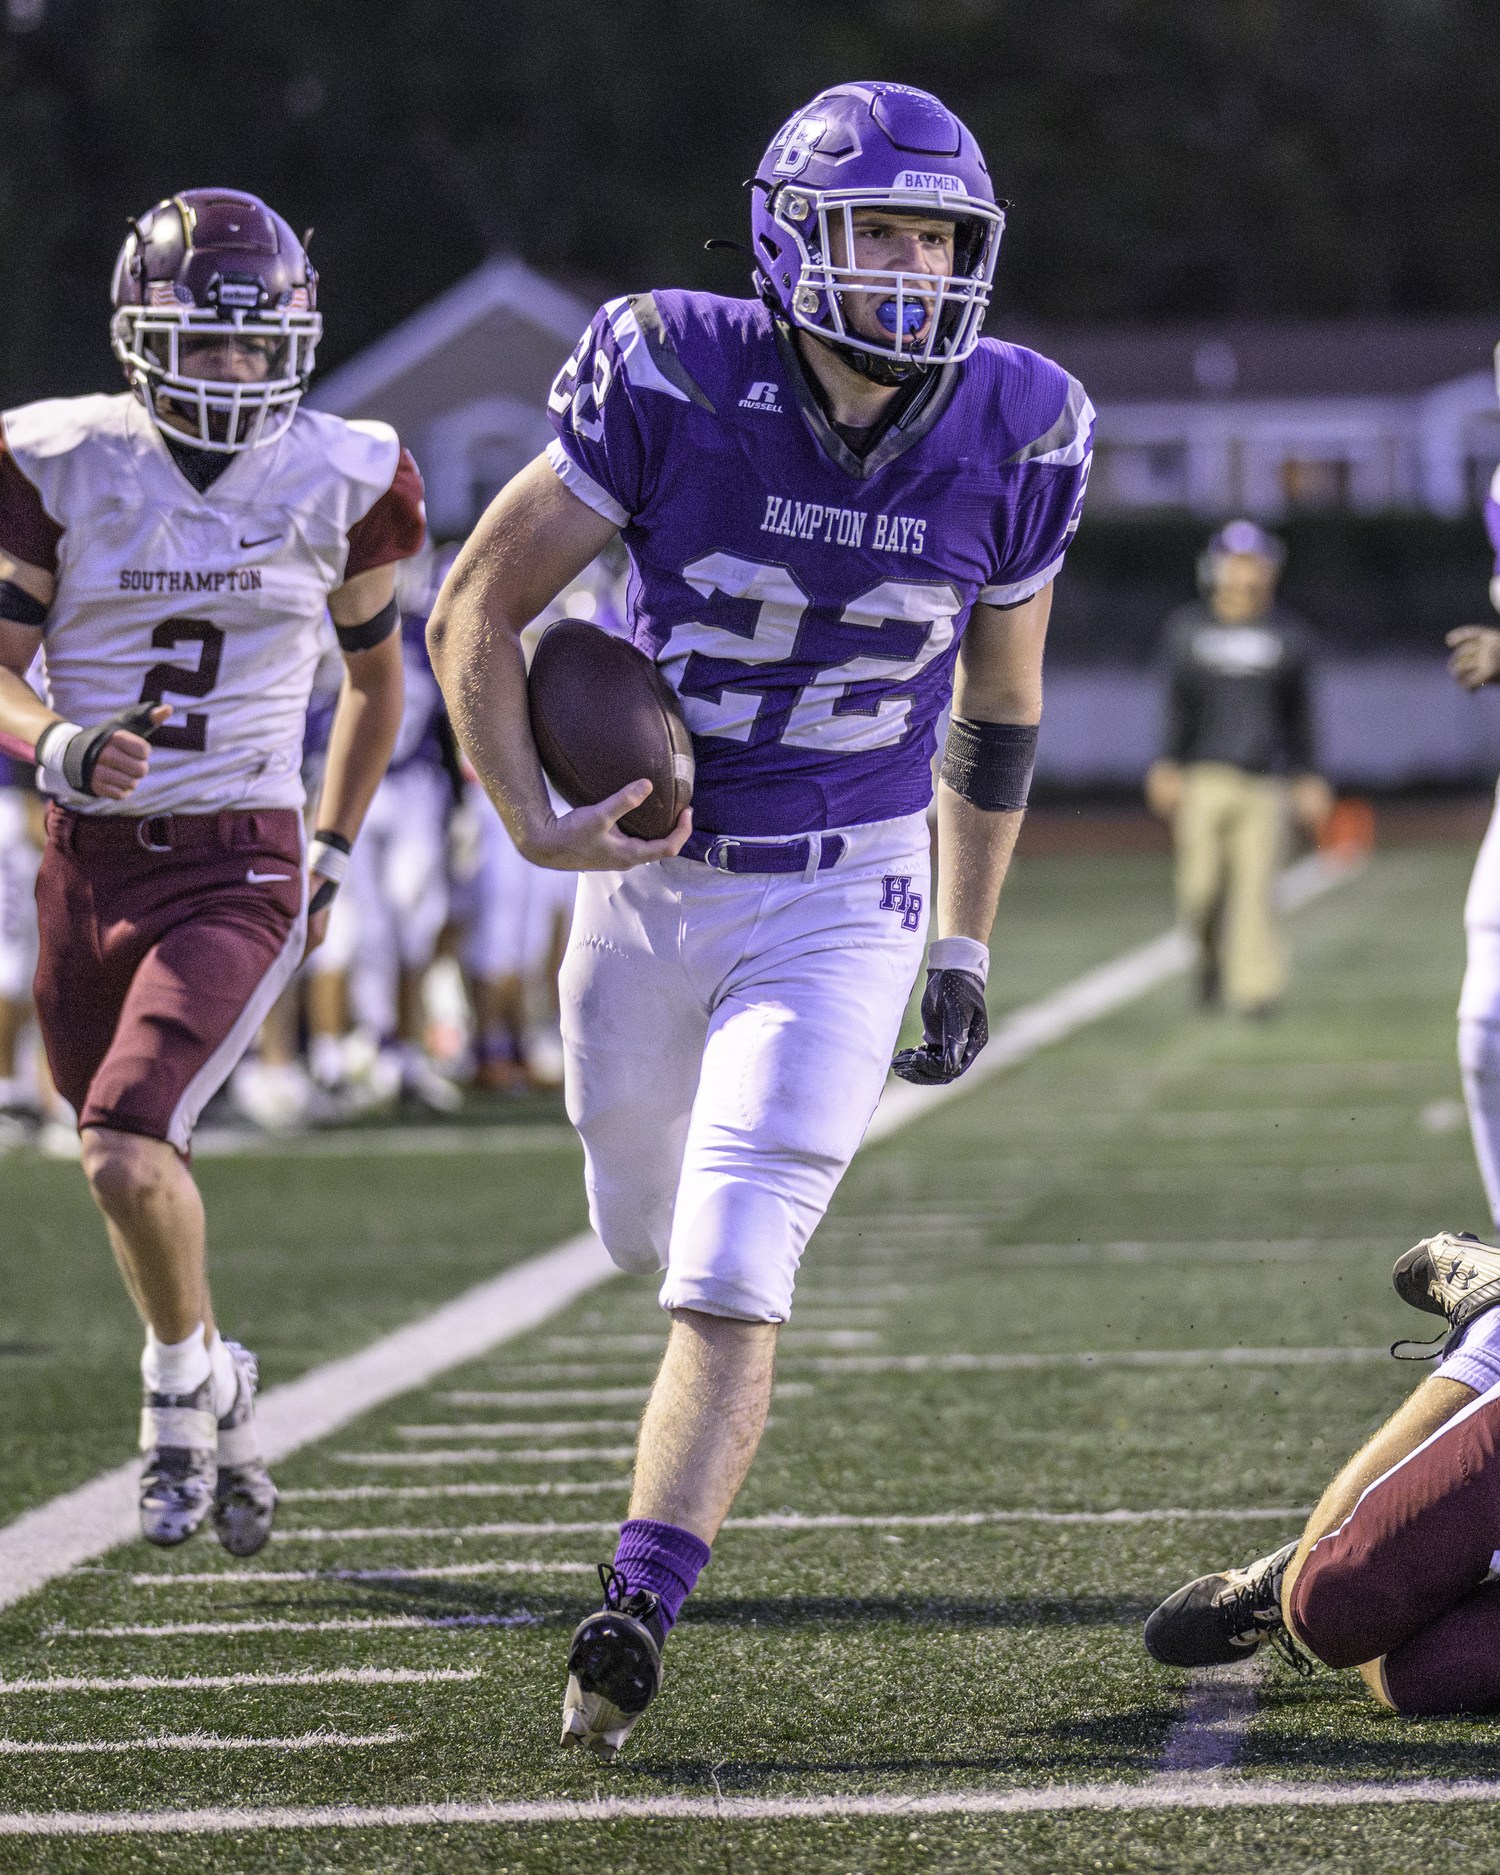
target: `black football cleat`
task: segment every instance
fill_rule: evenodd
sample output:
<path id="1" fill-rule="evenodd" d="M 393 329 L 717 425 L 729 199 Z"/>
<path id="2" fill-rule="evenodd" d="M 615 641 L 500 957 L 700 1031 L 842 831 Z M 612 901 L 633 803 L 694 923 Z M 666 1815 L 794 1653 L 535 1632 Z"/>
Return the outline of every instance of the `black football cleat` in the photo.
<path id="1" fill-rule="evenodd" d="M 139 1508 L 142 1534 L 147 1541 L 161 1547 L 175 1546 L 193 1536 L 213 1509 L 218 1428 L 212 1408 L 212 1381 L 207 1377 L 193 1393 L 177 1395 L 145 1391 L 142 1411 L 140 1445 L 146 1456 L 140 1483 Z"/>
<path id="2" fill-rule="evenodd" d="M 647 1590 L 630 1591 L 627 1579 L 610 1564 L 598 1565 L 606 1606 L 580 1623 L 570 1642 L 561 1742 L 564 1747 L 587 1748 L 606 1761 L 616 1757 L 640 1716 L 659 1692 L 662 1682 L 661 1650 L 666 1631 L 657 1595 Z"/>
<path id="3" fill-rule="evenodd" d="M 1403 1301 L 1420 1310 L 1445 1318 L 1450 1326 L 1443 1353 L 1478 1315 L 1500 1304 L 1500 1248 L 1485 1243 L 1469 1232 L 1442 1232 L 1420 1242 L 1396 1261 L 1392 1274 L 1393 1285 Z"/>
<path id="4" fill-rule="evenodd" d="M 254 1556 L 269 1539 L 278 1496 L 260 1452 L 253 1403 L 258 1381 L 258 1364 L 255 1355 L 233 1341 L 225 1341 L 239 1378 L 236 1399 L 228 1412 L 217 1421 L 217 1451 L 213 1514 L 215 1532 L 221 1545 L 231 1554 L 242 1557 Z"/>
<path id="5" fill-rule="evenodd" d="M 1152 1613 L 1145 1624 L 1144 1643 L 1148 1652 L 1162 1664 L 1191 1669 L 1232 1664 L 1249 1658 L 1267 1641 L 1302 1674 L 1312 1669 L 1287 1632 L 1280 1605 L 1281 1581 L 1298 1544 L 1296 1540 L 1240 1569 L 1202 1576 L 1175 1592 Z"/>

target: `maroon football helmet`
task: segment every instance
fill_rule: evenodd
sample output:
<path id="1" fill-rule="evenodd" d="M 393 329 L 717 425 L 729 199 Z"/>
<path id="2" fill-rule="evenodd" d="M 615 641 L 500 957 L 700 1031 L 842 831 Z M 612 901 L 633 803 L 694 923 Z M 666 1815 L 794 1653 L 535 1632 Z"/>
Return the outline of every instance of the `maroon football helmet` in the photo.
<path id="1" fill-rule="evenodd" d="M 232 452 L 267 444 L 285 433 L 310 376 L 322 323 L 316 309 L 316 274 L 291 227 L 255 196 L 229 189 L 198 189 L 171 196 L 135 220 L 118 256 L 112 282 L 114 352 L 157 423 L 165 413 L 187 425 L 170 424 L 171 439 L 209 451 Z M 207 360 L 213 376 L 194 372 L 195 357 Z"/>

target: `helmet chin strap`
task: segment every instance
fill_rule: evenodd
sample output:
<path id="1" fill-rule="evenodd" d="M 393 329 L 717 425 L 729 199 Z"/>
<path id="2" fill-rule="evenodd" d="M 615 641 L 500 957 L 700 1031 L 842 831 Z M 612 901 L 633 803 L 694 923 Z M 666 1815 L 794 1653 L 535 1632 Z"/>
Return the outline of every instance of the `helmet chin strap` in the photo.
<path id="1" fill-rule="evenodd" d="M 877 385 L 887 388 L 896 388 L 926 374 L 929 367 L 924 363 L 879 357 L 839 342 L 831 337 L 822 340 L 834 354 L 852 370 Z"/>

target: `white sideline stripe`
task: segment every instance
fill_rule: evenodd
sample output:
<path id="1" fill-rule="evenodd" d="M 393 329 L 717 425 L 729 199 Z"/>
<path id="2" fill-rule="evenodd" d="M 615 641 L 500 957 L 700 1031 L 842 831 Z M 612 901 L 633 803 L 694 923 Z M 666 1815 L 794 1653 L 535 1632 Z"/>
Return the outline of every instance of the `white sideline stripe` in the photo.
<path id="1" fill-rule="evenodd" d="M 380 1339 L 357 1354 L 316 1367 L 298 1380 L 272 1389 L 256 1403 L 263 1452 L 272 1462 L 331 1434 L 366 1411 L 538 1325 L 575 1298 L 617 1273 L 593 1233 L 584 1233 L 473 1288 L 419 1322 Z M 71 1568 L 137 1536 L 138 1461 L 130 1461 L 0 1528 L 0 1609 L 10 1605 Z"/>
<path id="2" fill-rule="evenodd" d="M 500 1574 L 541 1573 L 595 1575 L 597 1566 L 589 1563 L 535 1559 L 482 1561 L 418 1568 L 398 1567 L 355 1569 L 271 1571 L 225 1569 L 203 1572 L 143 1572 L 130 1575 L 130 1586 L 156 1588 L 180 1586 L 306 1583 L 320 1581 L 378 1582 L 385 1581 L 420 1581 L 431 1578 L 461 1578 Z"/>
<path id="3" fill-rule="evenodd" d="M 1164 1779 L 1141 1784 L 1059 1784 L 997 1792 L 968 1791 L 771 1798 L 663 1797 L 451 1803 L 402 1806 L 323 1806 L 135 1812 L 65 1812 L 0 1814 L 0 1835 L 57 1837 L 159 1834 L 214 1834 L 261 1830 L 402 1828 L 469 1825 L 599 1824 L 615 1821 L 665 1819 L 717 1822 L 798 1821 L 839 1818 L 1017 1814 L 1075 1811 L 1126 1812 L 1177 1809 L 1235 1810 L 1255 1807 L 1308 1809 L 1500 1801 L 1500 1780 L 1417 1780 L 1393 1783 L 1303 1783 L 1235 1779 L 1219 1783 Z"/>
<path id="4" fill-rule="evenodd" d="M 799 1364 L 819 1374 L 948 1371 L 1022 1371 L 1059 1368 L 1328 1365 L 1389 1360 L 1389 1348 L 1334 1347 L 1232 1348 L 1215 1349 L 1087 1351 L 1072 1353 L 1019 1353 L 984 1355 L 953 1353 L 941 1355 L 806 1357 Z"/>
<path id="5" fill-rule="evenodd" d="M 608 1447 L 560 1447 L 541 1449 L 498 1450 L 492 1447 L 431 1451 L 382 1451 L 361 1453 L 339 1452 L 328 1455 L 337 1463 L 362 1465 L 394 1464 L 408 1466 L 429 1466 L 484 1463 L 568 1463 L 632 1459 L 636 1453 L 633 1445 Z"/>
<path id="6" fill-rule="evenodd" d="M 120 1677 L 90 1676 L 52 1676 L 0 1681 L 0 1696 L 15 1695 L 157 1691 L 212 1691 L 272 1687 L 294 1688 L 333 1685 L 383 1686 L 474 1682 L 482 1677 L 480 1669 L 418 1669 L 365 1667 L 285 1672 L 249 1672 L 221 1675 L 159 1676 L 136 1674 Z"/>
<path id="7" fill-rule="evenodd" d="M 1059 991 L 1012 1012 L 993 1028 L 987 1047 L 961 1080 L 928 1088 L 894 1080 L 889 1082 L 864 1137 L 866 1145 L 876 1142 L 1087 1025 L 1113 1013 L 1189 969 L 1195 948 L 1185 933 L 1174 929 L 1080 976 Z M 1313 853 L 1287 869 L 1278 881 L 1277 899 L 1282 910 L 1294 910 L 1356 875 L 1364 862 Z"/>
<path id="8" fill-rule="evenodd" d="M 325 1364 L 261 1397 L 256 1410 L 264 1454 L 272 1462 L 327 1436 L 370 1409 L 538 1325 L 616 1273 L 594 1234 L 585 1233 L 466 1292 L 426 1318 L 375 1342 L 360 1353 Z M 1190 950 L 1183 933 L 1172 931 L 1004 1019 L 977 1064 L 958 1082 L 934 1089 L 889 1082 L 863 1142 L 869 1145 L 1086 1024 L 1119 1008 L 1187 967 Z M 78 1565 L 135 1536 L 138 1463 L 132 1460 L 0 1527 L 0 1610 Z M 1360 865 L 1313 854 L 1283 873 L 1278 890 L 1283 907 L 1291 910 L 1354 875 Z M 377 1151 L 414 1151 L 421 1134 L 455 1129 L 382 1129 Z M 359 1149 L 353 1134 L 309 1138 L 307 1148 Z M 648 1349 L 660 1351 L 664 1338 L 640 1337 Z M 592 1356 L 601 1351 L 587 1341 L 578 1351 Z"/>
<path id="9" fill-rule="evenodd" d="M 954 1513 L 861 1515 L 839 1513 L 807 1514 L 788 1512 L 726 1519 L 723 1528 L 741 1530 L 784 1530 L 978 1527 L 1007 1524 L 1122 1525 L 1178 1521 L 1272 1522 L 1308 1519 L 1311 1507 L 1271 1507 L 1263 1508 L 1208 1508 L 1114 1509 L 1106 1511 L 1054 1511 L 1026 1509 Z M 363 1526 L 340 1529 L 311 1528 L 273 1531 L 273 1542 L 351 1542 L 371 1539 L 512 1536 L 544 1537 L 618 1532 L 620 1521 L 566 1522 L 495 1522 L 465 1525 L 420 1526 L 416 1525 Z"/>
<path id="10" fill-rule="evenodd" d="M 469 1497 L 575 1495 L 629 1490 L 633 1480 L 629 1473 L 613 1479 L 577 1482 L 548 1482 L 529 1484 L 474 1482 L 428 1486 L 370 1485 L 282 1490 L 280 1494 L 280 1503 L 351 1501 L 391 1498 L 402 1499 L 423 1499 Z"/>
<path id="11" fill-rule="evenodd" d="M 155 1639 L 188 1636 L 228 1636 L 279 1633 L 363 1632 L 501 1628 L 536 1624 L 537 1618 L 524 1613 L 512 1616 L 478 1614 L 436 1617 L 407 1616 L 335 1617 L 317 1620 L 261 1619 L 117 1625 L 76 1628 L 54 1628 L 47 1630 L 48 1639 L 115 1638 L 140 1638 Z"/>
<path id="12" fill-rule="evenodd" d="M 313 1750 L 321 1748 L 353 1748 L 385 1746 L 410 1742 L 415 1734 L 397 1731 L 366 1735 L 316 1732 L 285 1738 L 228 1737 L 199 1732 L 179 1735 L 160 1735 L 120 1741 L 81 1741 L 59 1742 L 0 1739 L 0 1756 L 112 1754 L 124 1754 L 150 1750 L 205 1751 L 262 1750 L 288 1752 Z"/>

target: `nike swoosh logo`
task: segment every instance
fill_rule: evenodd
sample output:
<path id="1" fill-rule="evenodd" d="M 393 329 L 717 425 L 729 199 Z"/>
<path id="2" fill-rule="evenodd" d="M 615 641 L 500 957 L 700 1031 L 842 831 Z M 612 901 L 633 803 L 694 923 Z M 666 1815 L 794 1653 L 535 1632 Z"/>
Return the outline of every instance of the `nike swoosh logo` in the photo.
<path id="1" fill-rule="evenodd" d="M 249 549 L 278 540 L 282 537 L 280 532 L 253 540 L 242 537 L 239 543 L 241 549 Z"/>
<path id="2" fill-rule="evenodd" d="M 246 878 L 249 883 L 257 883 L 289 880 L 293 875 L 274 873 L 258 873 L 252 868 L 247 871 Z"/>

